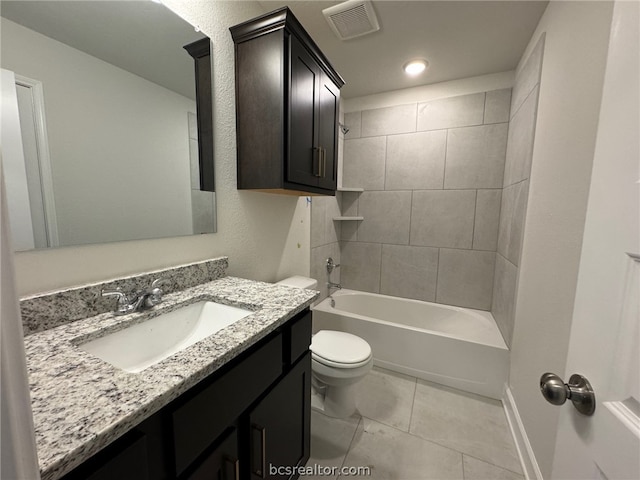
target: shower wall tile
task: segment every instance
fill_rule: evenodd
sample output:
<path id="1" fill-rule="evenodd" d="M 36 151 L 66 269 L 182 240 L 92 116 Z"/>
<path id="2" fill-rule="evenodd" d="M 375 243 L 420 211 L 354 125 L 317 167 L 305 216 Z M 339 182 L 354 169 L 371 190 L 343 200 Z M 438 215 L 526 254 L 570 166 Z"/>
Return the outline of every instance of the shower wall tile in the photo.
<path id="1" fill-rule="evenodd" d="M 469 249 L 472 247 L 476 194 L 476 190 L 432 190 L 428 191 L 414 191 L 412 204 L 410 241 L 411 245 L 457 248 Z"/>
<path id="2" fill-rule="evenodd" d="M 543 34 L 526 61 L 517 72 L 512 94 L 510 114 L 512 118 L 518 111 L 524 101 L 536 85 L 540 82 L 544 49 L 545 35 Z"/>
<path id="3" fill-rule="evenodd" d="M 343 123 L 349 130 L 344 137 L 346 139 L 355 139 L 361 137 L 361 124 L 362 112 L 358 111 L 358 112 L 345 113 Z"/>
<path id="4" fill-rule="evenodd" d="M 310 272 L 311 278 L 318 280 L 318 289 L 321 295 L 317 301 L 317 303 L 328 296 L 328 289 L 326 284 L 328 280 L 326 268 L 326 258 L 331 257 L 336 263 L 341 264 L 341 251 L 338 243 L 331 243 L 311 249 Z M 331 281 L 335 283 L 340 283 L 341 279 L 341 268 L 336 268 L 331 275 Z"/>
<path id="5" fill-rule="evenodd" d="M 438 249 L 429 247 L 389 245 L 382 245 L 380 293 L 396 296 L 434 302 L 435 301 L 438 263 Z"/>
<path id="6" fill-rule="evenodd" d="M 467 250 L 449 249 L 441 248 L 438 266 L 438 278 L 436 302 L 465 307 L 486 310 L 491 308 L 493 284 L 494 282 L 495 252 L 490 252 Z"/>
<path id="7" fill-rule="evenodd" d="M 493 290 L 492 313 L 501 332 L 506 344 L 510 347 L 513 333 L 515 309 L 516 290 L 518 274 L 518 268 L 498 253 L 496 257 L 495 273 Z"/>
<path id="8" fill-rule="evenodd" d="M 385 190 L 393 190 L 438 189 L 442 188 L 445 162 L 445 152 L 447 133 L 444 129 L 440 131 L 414 133 L 390 136 L 387 140 L 386 173 Z"/>
<path id="9" fill-rule="evenodd" d="M 528 181 L 524 181 L 504 188 L 502 195 L 500 225 L 499 227 L 497 251 L 516 266 L 519 265 L 520 255 L 523 238 L 524 225 L 528 195 Z"/>
<path id="10" fill-rule="evenodd" d="M 417 130 L 419 131 L 451 128 L 475 125 L 480 125 L 483 123 L 484 111 L 485 93 L 474 94 L 458 96 L 435 100 L 418 104 Z"/>
<path id="11" fill-rule="evenodd" d="M 501 202 L 502 190 L 500 189 L 477 190 L 475 221 L 473 241 L 473 249 L 478 250 L 496 251 L 498 239 L 498 233 L 500 217 Z"/>
<path id="12" fill-rule="evenodd" d="M 367 190 L 384 190 L 386 143 L 386 136 L 375 137 L 349 140 L 345 140 L 343 167 L 343 186 L 348 187 L 356 187 L 363 188 Z"/>
<path id="13" fill-rule="evenodd" d="M 361 121 L 361 136 L 366 137 L 414 132 L 416 131 L 416 104 L 409 104 L 363 111 Z"/>
<path id="14" fill-rule="evenodd" d="M 381 191 L 379 192 L 365 192 L 360 195 L 358 211 L 359 215 L 365 217 L 358 227 L 358 241 L 397 244 L 409 244 L 409 236 L 411 205 L 411 191 Z"/>
<path id="15" fill-rule="evenodd" d="M 358 203 L 360 194 L 356 192 L 342 192 L 341 195 L 342 198 L 341 203 L 341 214 L 345 216 L 358 216 Z"/>
<path id="16" fill-rule="evenodd" d="M 341 241 L 357 241 L 357 234 L 360 221 L 343 221 L 341 227 Z"/>
<path id="17" fill-rule="evenodd" d="M 544 33 L 529 56 L 523 63 L 516 73 L 516 80 L 512 92 L 509 131 L 507 147 L 496 260 L 492 312 L 507 345 L 511 344 L 515 320 L 516 288 L 519 276 L 519 263 L 522 244 L 528 194 L 528 181 L 530 173 L 533 150 L 544 46 Z"/>
<path id="18" fill-rule="evenodd" d="M 375 293 L 379 293 L 381 264 L 381 251 L 382 245 L 378 243 L 346 242 L 341 244 L 341 283 L 344 288 L 352 289 Z"/>
<path id="19" fill-rule="evenodd" d="M 509 122 L 510 115 L 511 89 L 503 89 L 486 92 L 484 116 L 484 123 L 487 124 Z"/>
<path id="20" fill-rule="evenodd" d="M 482 188 L 501 188 L 503 180 L 504 166 L 507 141 L 508 123 L 496 124 L 452 129 L 448 131 L 445 175 L 444 188 L 449 189 Z"/>
<path id="21" fill-rule="evenodd" d="M 519 110 L 512 119 L 510 125 L 507 144 L 505 165 L 504 180 L 503 185 L 508 186 L 529 178 L 533 153 L 539 88 L 535 87 L 534 89 L 524 102 Z"/>

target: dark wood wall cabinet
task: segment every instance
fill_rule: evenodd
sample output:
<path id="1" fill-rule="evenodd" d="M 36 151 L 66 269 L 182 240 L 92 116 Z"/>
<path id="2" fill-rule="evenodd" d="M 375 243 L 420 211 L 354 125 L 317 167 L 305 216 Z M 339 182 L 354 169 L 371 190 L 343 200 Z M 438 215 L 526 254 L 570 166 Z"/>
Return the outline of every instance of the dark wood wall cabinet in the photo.
<path id="1" fill-rule="evenodd" d="M 311 312 L 307 309 L 162 409 L 65 476 L 63 480 L 169 480 L 240 480 L 297 478 L 298 475 L 282 474 L 306 465 L 310 450 L 310 423 L 311 357 L 308 349 L 311 339 Z"/>
<path id="2" fill-rule="evenodd" d="M 279 193 L 335 195 L 337 183 L 338 125 L 340 89 L 345 83 L 288 8 L 285 7 L 252 20 L 230 28 L 235 45 L 237 152 L 237 189 L 249 189 Z"/>

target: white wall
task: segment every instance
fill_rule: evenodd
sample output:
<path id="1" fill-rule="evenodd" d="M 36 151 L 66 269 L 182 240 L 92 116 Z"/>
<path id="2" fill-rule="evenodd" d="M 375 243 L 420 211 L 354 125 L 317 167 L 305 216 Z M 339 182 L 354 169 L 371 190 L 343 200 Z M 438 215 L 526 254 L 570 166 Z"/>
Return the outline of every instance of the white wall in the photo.
<path id="1" fill-rule="evenodd" d="M 606 2 L 551 2 L 542 18 L 523 58 L 527 58 L 542 33 L 546 33 L 527 213 L 524 232 L 511 358 L 510 387 L 527 434 L 543 476 L 550 477 L 559 411 L 544 400 L 539 391 L 539 376 L 548 371 L 561 373 L 565 368 L 590 179 L 591 174 L 613 3 Z"/>
<path id="2" fill-rule="evenodd" d="M 166 4 L 212 39 L 214 99 L 214 143 L 215 147 L 218 229 L 217 234 L 66 248 L 16 253 L 16 272 L 19 295 L 23 295 L 195 261 L 227 254 L 230 260 L 229 274 L 259 280 L 272 281 L 291 274 L 309 275 L 309 210 L 304 199 L 236 190 L 236 166 L 234 48 L 228 28 L 265 12 L 256 2 L 165 0 Z"/>
<path id="3" fill-rule="evenodd" d="M 48 134 L 60 245 L 70 245 L 182 235 L 192 232 L 188 132 L 187 114 L 196 110 L 196 102 L 96 58 L 3 18 L 2 23 L 2 66 L 18 74 L 43 82 Z"/>

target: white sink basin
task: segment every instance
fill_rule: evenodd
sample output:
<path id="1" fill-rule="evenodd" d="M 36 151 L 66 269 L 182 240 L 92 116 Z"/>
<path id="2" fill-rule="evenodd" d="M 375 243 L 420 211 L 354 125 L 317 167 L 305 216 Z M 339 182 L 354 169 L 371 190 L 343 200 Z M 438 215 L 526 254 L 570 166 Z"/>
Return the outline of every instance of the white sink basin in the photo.
<path id="1" fill-rule="evenodd" d="M 91 341 L 78 345 L 79 348 L 125 371 L 136 373 L 186 348 L 249 315 L 254 312 L 244 309 L 220 304 L 213 302 L 201 301 L 158 316 Z"/>

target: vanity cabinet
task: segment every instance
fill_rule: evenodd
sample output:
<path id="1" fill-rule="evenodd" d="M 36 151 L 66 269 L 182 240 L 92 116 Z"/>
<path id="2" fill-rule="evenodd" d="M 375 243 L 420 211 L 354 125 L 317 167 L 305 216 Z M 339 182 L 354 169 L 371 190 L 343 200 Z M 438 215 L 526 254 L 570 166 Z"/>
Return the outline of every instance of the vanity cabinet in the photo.
<path id="1" fill-rule="evenodd" d="M 294 478 L 290 475 L 273 474 L 268 466 L 293 467 L 305 464 L 309 457 L 310 423 L 311 360 L 308 348 L 311 341 L 311 312 L 307 309 L 249 349 L 206 378 L 67 475 L 64 480 L 92 479 L 145 480 L 199 480 L 204 479 L 229 480 L 275 478 Z"/>
<path id="2" fill-rule="evenodd" d="M 238 188 L 282 193 L 334 195 L 337 183 L 338 122 L 340 91 L 345 83 L 289 9 L 285 7 L 230 29 L 235 45 L 237 152 Z"/>

